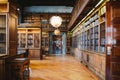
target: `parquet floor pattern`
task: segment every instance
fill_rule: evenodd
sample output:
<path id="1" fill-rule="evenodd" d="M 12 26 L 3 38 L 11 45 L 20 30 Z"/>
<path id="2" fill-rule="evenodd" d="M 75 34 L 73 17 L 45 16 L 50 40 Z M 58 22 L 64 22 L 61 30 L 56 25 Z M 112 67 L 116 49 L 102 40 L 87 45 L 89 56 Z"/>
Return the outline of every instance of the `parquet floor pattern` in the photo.
<path id="1" fill-rule="evenodd" d="M 68 55 L 66 56 L 48 56 L 44 58 L 46 59 L 40 60 L 31 60 L 30 63 L 31 72 L 30 76 L 30 80 L 100 80 L 91 72 L 82 64 L 72 56 Z"/>

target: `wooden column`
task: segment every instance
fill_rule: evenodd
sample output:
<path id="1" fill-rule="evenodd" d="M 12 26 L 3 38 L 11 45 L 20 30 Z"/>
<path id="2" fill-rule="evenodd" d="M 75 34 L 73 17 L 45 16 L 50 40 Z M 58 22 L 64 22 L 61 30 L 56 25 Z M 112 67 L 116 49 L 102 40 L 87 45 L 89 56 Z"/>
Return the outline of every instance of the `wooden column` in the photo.
<path id="1" fill-rule="evenodd" d="M 108 3 L 107 4 L 107 16 L 106 14 L 107 18 L 107 22 L 106 26 L 107 24 L 106 29 L 107 29 L 106 32 L 106 40 L 107 44 L 106 49 L 107 47 L 106 52 L 107 50 L 106 54 L 107 52 L 106 65 L 106 80 L 120 80 L 120 2 L 116 0 L 117 1 L 111 1 Z"/>
<path id="2" fill-rule="evenodd" d="M 17 22 L 18 18 L 14 15 L 11 15 L 10 13 L 9 18 L 9 55 L 16 55 L 17 53 Z"/>

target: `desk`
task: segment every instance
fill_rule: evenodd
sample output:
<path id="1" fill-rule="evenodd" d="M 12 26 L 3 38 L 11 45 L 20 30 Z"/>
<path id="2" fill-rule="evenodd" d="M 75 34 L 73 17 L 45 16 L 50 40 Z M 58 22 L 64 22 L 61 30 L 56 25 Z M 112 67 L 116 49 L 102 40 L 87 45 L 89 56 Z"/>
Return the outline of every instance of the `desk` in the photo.
<path id="1" fill-rule="evenodd" d="M 15 59 L 11 61 L 12 73 L 12 80 L 29 80 L 29 68 L 30 60 L 27 58 L 15 58 Z"/>

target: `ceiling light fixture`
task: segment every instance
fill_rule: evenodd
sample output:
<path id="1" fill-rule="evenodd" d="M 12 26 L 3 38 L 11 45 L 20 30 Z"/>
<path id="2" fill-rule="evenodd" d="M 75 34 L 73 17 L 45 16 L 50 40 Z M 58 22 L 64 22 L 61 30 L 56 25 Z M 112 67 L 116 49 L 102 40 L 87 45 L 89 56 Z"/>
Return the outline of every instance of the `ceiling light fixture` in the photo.
<path id="1" fill-rule="evenodd" d="M 59 16 L 52 16 L 50 19 L 50 24 L 54 27 L 58 29 L 54 30 L 54 34 L 56 35 L 60 35 L 60 29 L 59 31 L 58 26 L 59 28 L 62 23 L 62 18 Z"/>
<path id="2" fill-rule="evenodd" d="M 50 19 L 50 23 L 53 27 L 58 28 L 62 23 L 62 18 L 59 16 L 52 16 Z"/>
<path id="3" fill-rule="evenodd" d="M 55 30 L 54 31 L 55 36 L 56 35 L 60 35 L 60 31 L 61 30 L 57 29 Z"/>

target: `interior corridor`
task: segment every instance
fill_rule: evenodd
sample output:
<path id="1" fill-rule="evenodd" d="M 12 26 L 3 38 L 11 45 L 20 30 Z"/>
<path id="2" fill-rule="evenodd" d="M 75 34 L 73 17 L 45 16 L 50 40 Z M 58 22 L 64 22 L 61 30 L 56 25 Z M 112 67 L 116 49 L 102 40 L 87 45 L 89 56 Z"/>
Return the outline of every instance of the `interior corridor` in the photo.
<path id="1" fill-rule="evenodd" d="M 73 57 L 69 55 L 65 56 L 48 56 L 44 58 L 46 59 L 40 60 L 32 60 L 30 61 L 30 65 L 31 71 L 30 80 L 99 80 L 94 74 L 89 71 L 86 67 Z"/>

